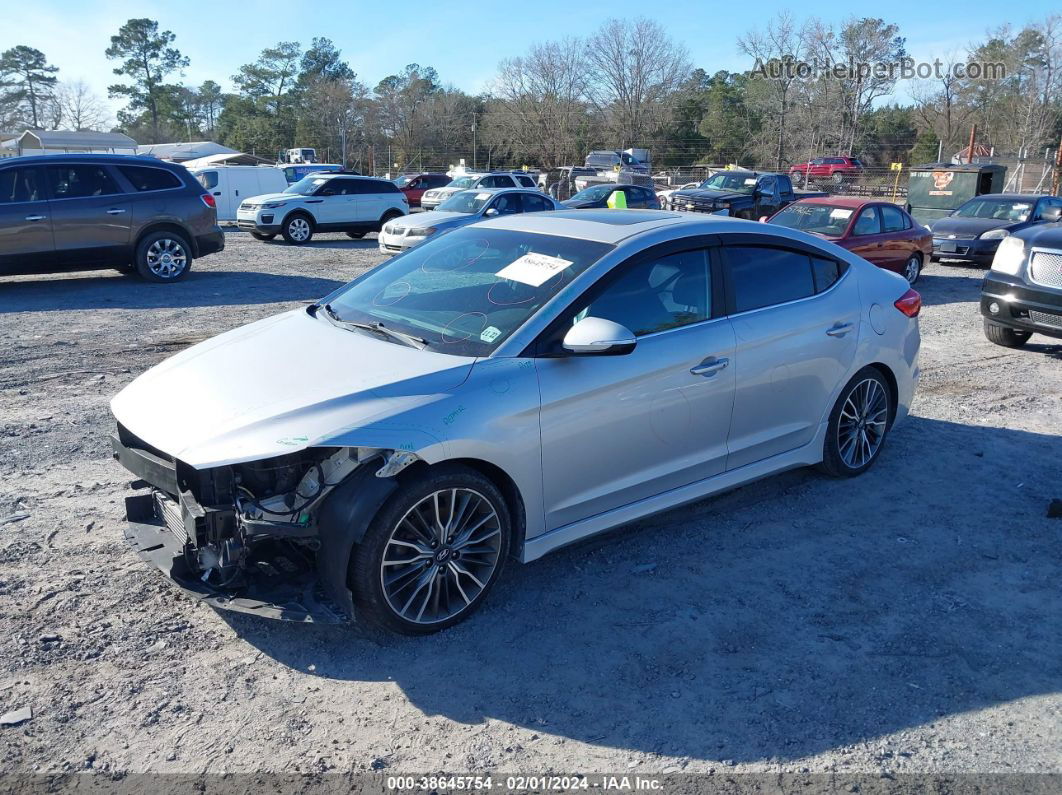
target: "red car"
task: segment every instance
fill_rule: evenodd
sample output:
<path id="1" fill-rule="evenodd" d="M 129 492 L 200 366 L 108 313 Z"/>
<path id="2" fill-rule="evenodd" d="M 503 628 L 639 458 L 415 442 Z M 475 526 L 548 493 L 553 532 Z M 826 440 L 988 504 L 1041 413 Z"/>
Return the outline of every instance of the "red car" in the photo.
<path id="1" fill-rule="evenodd" d="M 769 218 L 760 220 L 813 234 L 829 240 L 881 267 L 904 276 L 913 285 L 918 279 L 922 268 L 932 253 L 932 233 L 912 218 L 905 210 L 887 201 L 853 198 L 823 197 L 802 199 L 788 205 Z"/>
<path id="2" fill-rule="evenodd" d="M 817 182 L 830 181 L 837 183 L 858 178 L 866 169 L 858 158 L 843 156 L 827 157 L 817 158 L 805 163 L 796 164 L 790 167 L 789 174 L 792 181 L 798 185 L 804 185 L 810 182 Z"/>
<path id="3" fill-rule="evenodd" d="M 393 181 L 405 196 L 410 207 L 419 207 L 424 192 L 429 189 L 440 187 L 449 184 L 451 178 L 445 174 L 435 173 L 423 173 L 419 174 L 402 175 Z"/>

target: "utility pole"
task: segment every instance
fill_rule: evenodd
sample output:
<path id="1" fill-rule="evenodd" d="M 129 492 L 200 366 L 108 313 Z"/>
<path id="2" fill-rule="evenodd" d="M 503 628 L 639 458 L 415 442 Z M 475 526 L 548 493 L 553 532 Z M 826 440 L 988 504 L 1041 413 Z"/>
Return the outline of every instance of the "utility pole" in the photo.
<path id="1" fill-rule="evenodd" d="M 972 164 L 973 161 L 977 126 L 975 123 L 971 128 L 968 152 L 967 164 Z"/>
<path id="2" fill-rule="evenodd" d="M 476 133 L 477 129 L 476 116 L 477 115 L 474 111 L 472 114 L 472 124 L 471 128 L 473 140 L 473 154 L 472 158 L 473 162 L 473 171 L 476 171 Z"/>
<path id="3" fill-rule="evenodd" d="M 1060 195 L 1060 182 L 1062 182 L 1062 141 L 1060 141 L 1055 160 L 1055 165 L 1052 180 L 1052 187 L 1051 194 L 1055 196 Z"/>
<path id="4" fill-rule="evenodd" d="M 938 142 L 938 156 L 936 160 L 937 164 L 938 163 L 942 162 L 942 151 L 943 141 L 941 138 Z"/>
<path id="5" fill-rule="evenodd" d="M 337 118 L 337 125 L 339 126 L 340 134 L 341 151 L 340 164 L 345 171 L 346 168 L 346 153 L 347 149 L 346 144 L 346 131 L 341 118 Z"/>

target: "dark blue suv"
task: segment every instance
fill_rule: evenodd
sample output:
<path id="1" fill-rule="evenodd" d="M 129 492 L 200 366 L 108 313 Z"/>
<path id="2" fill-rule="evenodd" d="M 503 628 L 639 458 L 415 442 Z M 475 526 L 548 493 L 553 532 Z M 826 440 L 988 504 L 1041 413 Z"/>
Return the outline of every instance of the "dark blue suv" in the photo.
<path id="1" fill-rule="evenodd" d="M 143 278 L 157 282 L 173 282 L 187 275 L 194 259 L 223 250 L 225 237 L 217 224 L 215 200 L 184 167 L 145 157 L 87 154 L 22 157 L 0 160 L 0 274 L 37 273 L 112 267 L 137 271 Z"/>

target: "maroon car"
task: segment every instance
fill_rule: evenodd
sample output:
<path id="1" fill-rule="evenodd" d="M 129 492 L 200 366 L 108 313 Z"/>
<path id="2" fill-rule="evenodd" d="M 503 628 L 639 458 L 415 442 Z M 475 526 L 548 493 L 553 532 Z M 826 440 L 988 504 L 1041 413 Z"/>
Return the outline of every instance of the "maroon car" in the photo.
<path id="1" fill-rule="evenodd" d="M 865 168 L 863 164 L 858 158 L 845 156 L 832 156 L 817 158 L 803 163 L 791 165 L 789 172 L 791 180 L 797 185 L 805 185 L 811 182 L 821 182 L 830 181 L 838 184 L 857 178 L 864 172 Z"/>
<path id="2" fill-rule="evenodd" d="M 924 265 L 932 253 L 932 233 L 916 221 L 900 207 L 887 201 L 854 198 L 824 197 L 797 200 L 768 218 L 767 222 L 810 233 L 829 240 L 861 256 L 877 266 L 903 275 L 912 285 L 916 282 Z"/>
<path id="3" fill-rule="evenodd" d="M 406 174 L 393 181 L 405 196 L 410 207 L 419 207 L 424 192 L 430 189 L 444 186 L 450 182 L 451 178 L 445 174 L 437 173 Z"/>

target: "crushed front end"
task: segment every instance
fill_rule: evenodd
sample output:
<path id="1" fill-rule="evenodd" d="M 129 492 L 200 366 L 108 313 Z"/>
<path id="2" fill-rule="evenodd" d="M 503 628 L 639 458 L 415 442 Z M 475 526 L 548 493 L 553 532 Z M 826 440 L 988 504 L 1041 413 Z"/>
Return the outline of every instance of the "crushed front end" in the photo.
<path id="1" fill-rule="evenodd" d="M 264 460 L 202 469 L 193 468 L 140 439 L 120 424 L 111 439 L 114 458 L 138 478 L 130 485 L 142 493 L 126 498 L 127 539 L 143 559 L 161 570 L 186 592 L 222 609 L 299 622 L 344 623 L 353 620 L 353 603 L 347 580 L 347 567 L 353 545 L 359 541 L 372 517 L 397 486 L 393 476 L 416 457 L 409 453 L 358 447 L 310 448 Z"/>

